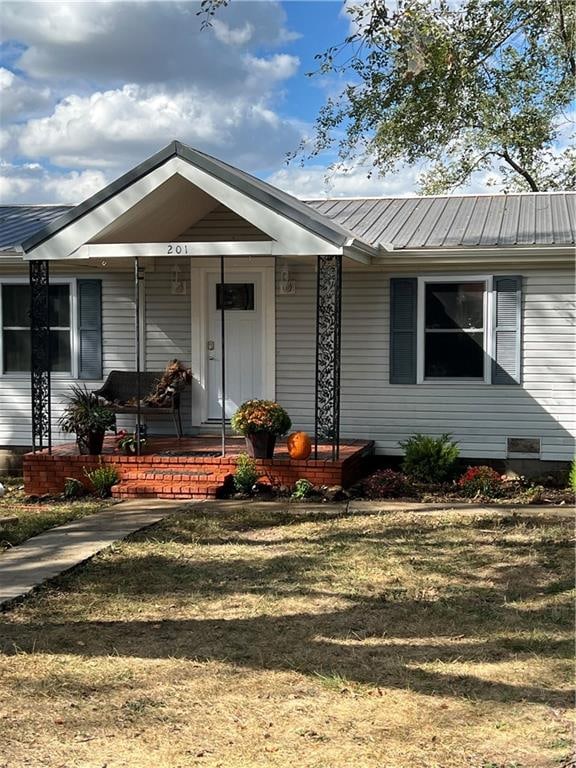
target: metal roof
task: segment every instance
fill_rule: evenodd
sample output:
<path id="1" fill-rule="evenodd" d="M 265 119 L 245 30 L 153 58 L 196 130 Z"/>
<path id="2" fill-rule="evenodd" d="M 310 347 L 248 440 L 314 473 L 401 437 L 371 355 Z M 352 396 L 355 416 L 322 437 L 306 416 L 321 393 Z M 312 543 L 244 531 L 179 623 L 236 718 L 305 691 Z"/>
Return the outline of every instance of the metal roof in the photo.
<path id="1" fill-rule="evenodd" d="M 177 142 L 173 143 L 78 206 L 54 205 L 0 205 L 0 251 L 8 251 L 23 245 L 27 249 L 33 247 L 163 163 L 171 157 L 179 156 L 327 239 L 340 245 L 353 238 L 375 247 L 381 245 L 399 250 L 430 248 L 458 248 L 532 246 L 546 245 L 573 246 L 576 242 L 576 193 L 572 192 L 382 198 L 299 200 L 264 182 L 220 161 Z"/>
<path id="2" fill-rule="evenodd" d="M 65 205 L 0 205 L 0 251 L 7 251 L 12 250 L 46 225 L 59 217 L 72 207 Z"/>
<path id="3" fill-rule="evenodd" d="M 576 192 L 538 193 L 387 198 L 310 200 L 306 202 L 315 210 L 353 232 L 355 236 L 373 246 L 392 245 L 396 249 L 533 246 L 542 245 L 570 246 L 576 243 Z"/>

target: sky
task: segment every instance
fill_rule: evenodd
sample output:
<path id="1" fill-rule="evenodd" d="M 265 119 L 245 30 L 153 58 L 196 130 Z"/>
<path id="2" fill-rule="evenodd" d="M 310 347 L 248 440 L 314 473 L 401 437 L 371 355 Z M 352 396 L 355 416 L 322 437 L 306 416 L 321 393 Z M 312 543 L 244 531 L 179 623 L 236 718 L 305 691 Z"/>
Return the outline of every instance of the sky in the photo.
<path id="1" fill-rule="evenodd" d="M 384 179 L 368 175 L 368 167 L 355 166 L 346 173 L 331 173 L 329 155 L 303 165 L 297 161 L 287 164 L 287 157 L 311 131 L 318 109 L 339 84 L 332 78 L 306 75 L 318 66 L 313 56 L 346 36 L 350 25 L 340 0 L 261 0 L 257 2 L 236 0 L 206 29 L 201 29 L 197 3 L 160 0 L 153 2 L 35 2 L 3 0 L 0 6 L 0 202 L 5 203 L 78 203 L 176 138 L 273 183 L 298 197 L 404 195 L 417 192 L 417 169 L 404 169 Z"/>

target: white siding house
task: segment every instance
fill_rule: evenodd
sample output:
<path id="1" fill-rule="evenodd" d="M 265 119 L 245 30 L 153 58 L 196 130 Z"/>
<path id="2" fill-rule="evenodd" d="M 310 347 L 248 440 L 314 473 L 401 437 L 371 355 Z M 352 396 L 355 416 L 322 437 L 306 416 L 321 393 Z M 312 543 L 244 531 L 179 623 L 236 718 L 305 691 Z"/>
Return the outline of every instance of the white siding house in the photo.
<path id="1" fill-rule="evenodd" d="M 227 316 L 229 416 L 241 397 L 274 397 L 288 409 L 296 428 L 313 431 L 315 416 L 317 287 L 317 253 L 337 253 L 343 258 L 340 389 L 342 438 L 374 439 L 379 455 L 401 454 L 399 443 L 415 432 L 454 435 L 465 457 L 491 459 L 525 456 L 550 461 L 569 461 L 574 454 L 576 362 L 574 268 L 575 195 L 569 193 L 300 202 L 230 167 L 176 143 L 79 207 L 0 206 L 0 302 L 0 450 L 28 447 L 32 444 L 30 375 L 25 369 L 18 327 L 11 318 L 14 286 L 28 284 L 28 261 L 35 258 L 50 263 L 50 283 L 68 286 L 70 351 L 68 371 L 51 373 L 52 418 L 54 441 L 70 439 L 58 431 L 57 420 L 70 384 L 78 379 L 82 349 L 79 322 L 78 280 L 101 281 L 101 366 L 96 377 L 80 379 L 90 389 L 97 389 L 111 370 L 135 370 L 136 334 L 133 256 L 138 256 L 145 275 L 140 287 L 141 360 L 146 371 L 159 371 L 175 356 L 193 368 L 194 382 L 184 401 L 183 420 L 188 435 L 212 428 L 218 402 L 216 301 L 221 256 L 225 256 L 226 284 L 232 285 Z M 515 279 L 519 324 L 504 327 L 498 304 L 498 278 Z M 399 359 L 391 365 L 391 341 L 398 328 L 389 321 L 393 313 L 411 328 Z M 391 298 L 391 285 L 400 279 L 412 292 L 411 307 Z M 156 419 L 148 424 L 153 431 L 173 433 L 172 421 Z M 429 319 L 442 301 L 449 327 Z M 447 363 L 443 343 L 465 351 Z M 475 315 L 464 329 L 458 328 L 457 313 Z"/>

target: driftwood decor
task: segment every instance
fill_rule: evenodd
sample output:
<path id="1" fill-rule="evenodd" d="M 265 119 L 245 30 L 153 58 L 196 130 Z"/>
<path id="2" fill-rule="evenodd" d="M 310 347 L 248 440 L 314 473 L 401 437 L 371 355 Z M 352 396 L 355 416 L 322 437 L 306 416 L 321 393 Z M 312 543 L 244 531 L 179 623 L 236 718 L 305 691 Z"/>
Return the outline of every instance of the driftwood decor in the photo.
<path id="1" fill-rule="evenodd" d="M 183 390 L 186 386 L 192 382 L 192 372 L 190 368 L 186 368 L 178 359 L 173 359 L 167 366 L 162 376 L 155 386 L 154 390 L 144 398 L 143 402 L 146 407 L 166 407 L 173 399 L 175 394 Z"/>

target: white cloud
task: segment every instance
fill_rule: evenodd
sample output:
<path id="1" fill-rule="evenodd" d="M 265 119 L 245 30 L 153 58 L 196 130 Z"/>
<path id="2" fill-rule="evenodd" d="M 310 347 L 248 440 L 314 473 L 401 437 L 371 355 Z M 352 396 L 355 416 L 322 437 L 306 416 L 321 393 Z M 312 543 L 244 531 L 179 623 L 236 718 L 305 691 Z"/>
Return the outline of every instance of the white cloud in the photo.
<path id="1" fill-rule="evenodd" d="M 277 104 L 284 96 L 283 86 L 299 69 L 298 57 L 272 49 L 295 37 L 286 27 L 286 15 L 278 2 L 233 3 L 211 28 L 201 30 L 198 2 L 70 2 L 66 3 L 8 2 L 3 3 L 3 34 L 21 51 L 12 70 L 0 70 L 3 118 L 0 140 L 6 159 L 18 163 L 20 157 L 68 170 L 112 169 L 114 176 L 131 167 L 176 138 L 252 171 L 268 171 L 278 165 L 299 140 L 303 129 L 299 122 L 280 115 Z M 21 179 L 13 179 L 8 186 L 16 196 L 26 192 L 28 170 Z M 65 194 L 59 187 L 48 186 L 54 196 Z M 72 189 L 77 189 L 80 179 L 74 177 Z"/>
<path id="2" fill-rule="evenodd" d="M 19 144 L 20 152 L 28 157 L 48 157 L 52 163 L 64 167 L 109 167 L 124 168 L 142 159 L 175 138 L 241 164 L 242 159 L 248 167 L 268 167 L 277 163 L 286 147 L 296 145 L 300 133 L 295 123 L 281 118 L 263 102 L 248 102 L 241 93 L 236 99 L 224 100 L 193 89 L 172 93 L 152 87 L 129 84 L 119 89 L 94 93 L 89 96 L 71 96 L 63 100 L 50 115 L 29 121 L 21 130 Z"/>
<path id="3" fill-rule="evenodd" d="M 44 203 L 48 202 L 71 203 L 78 203 L 90 196 L 104 187 L 108 180 L 101 171 L 91 170 L 62 173 L 48 171 L 39 163 L 12 164 L 4 162 L 0 164 L 0 200 L 4 203 Z"/>
<path id="4" fill-rule="evenodd" d="M 6 68 L 0 67 L 0 111 L 2 122 L 6 125 L 6 121 L 16 116 L 20 119 L 39 112 L 50 104 L 51 94 L 50 89 L 45 86 L 38 86 L 30 83 Z"/>
<path id="5" fill-rule="evenodd" d="M 370 167 L 357 165 L 347 172 L 330 170 L 327 166 L 314 165 L 302 168 L 295 166 L 282 169 L 269 176 L 267 181 L 295 196 L 304 199 L 328 197 L 358 197 L 403 196 L 414 194 L 417 190 L 418 170 L 408 168 L 388 179 L 380 179 L 375 172 L 369 177 Z"/>
<path id="6" fill-rule="evenodd" d="M 254 32 L 254 28 L 252 24 L 248 22 L 244 23 L 241 27 L 232 28 L 220 19 L 212 19 L 212 27 L 216 39 L 227 45 L 234 45 L 239 46 L 244 45 L 252 39 Z"/>

